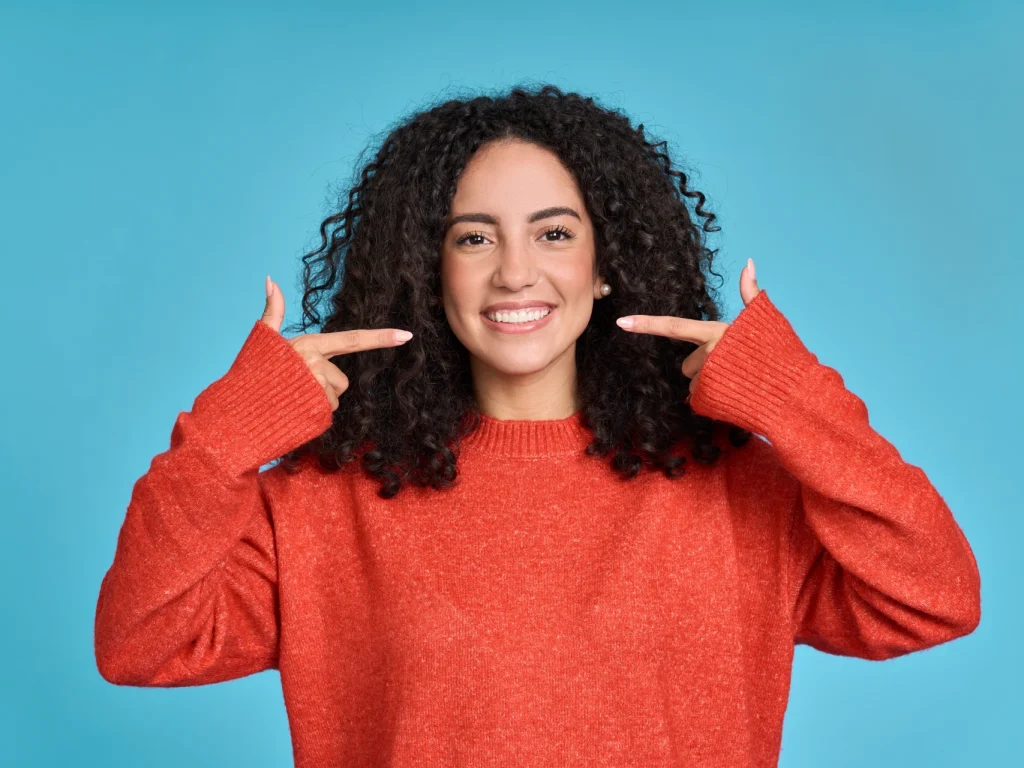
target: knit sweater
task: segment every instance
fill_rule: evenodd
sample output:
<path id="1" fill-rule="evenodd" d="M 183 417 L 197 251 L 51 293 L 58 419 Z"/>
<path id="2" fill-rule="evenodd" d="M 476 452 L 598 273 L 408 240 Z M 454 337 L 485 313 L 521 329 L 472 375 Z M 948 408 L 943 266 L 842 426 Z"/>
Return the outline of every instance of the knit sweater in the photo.
<path id="1" fill-rule="evenodd" d="M 737 316 L 705 362 L 691 404 L 696 413 L 731 422 L 756 434 L 744 447 L 730 447 L 711 466 L 688 459 L 684 476 L 672 479 L 649 469 L 625 481 L 601 458 L 583 454 L 592 437 L 579 412 L 565 419 L 504 421 L 487 417 L 461 445 L 458 485 L 443 491 L 408 485 L 392 500 L 377 496 L 378 483 L 353 464 L 331 474 L 307 457 L 293 476 L 271 461 L 329 429 L 334 414 L 319 383 L 284 337 L 257 320 L 227 373 L 204 390 L 174 424 L 169 447 L 135 483 L 110 568 L 101 583 L 94 625 L 98 672 L 110 683 L 137 686 L 201 685 L 279 669 L 296 766 L 712 766 L 717 768 L 777 766 L 795 643 L 828 653 L 879 661 L 934 646 L 972 632 L 980 621 L 980 577 L 972 549 L 930 480 L 869 425 L 867 410 L 834 369 L 818 362 L 763 290 Z"/>

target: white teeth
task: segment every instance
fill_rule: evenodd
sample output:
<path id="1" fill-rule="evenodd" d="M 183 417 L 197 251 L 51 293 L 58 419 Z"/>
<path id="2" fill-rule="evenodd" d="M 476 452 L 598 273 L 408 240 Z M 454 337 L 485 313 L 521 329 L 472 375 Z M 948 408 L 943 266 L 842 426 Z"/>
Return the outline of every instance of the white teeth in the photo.
<path id="1" fill-rule="evenodd" d="M 511 312 L 503 311 L 488 313 L 485 315 L 493 321 L 515 324 L 529 322 L 537 320 L 545 316 L 550 313 L 550 307 L 537 310 L 524 310 Z"/>

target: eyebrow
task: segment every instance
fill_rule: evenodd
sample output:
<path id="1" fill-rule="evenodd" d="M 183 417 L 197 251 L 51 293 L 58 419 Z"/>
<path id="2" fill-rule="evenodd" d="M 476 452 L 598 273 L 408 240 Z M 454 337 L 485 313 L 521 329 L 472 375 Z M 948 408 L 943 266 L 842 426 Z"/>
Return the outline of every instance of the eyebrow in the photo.
<path id="1" fill-rule="evenodd" d="M 579 213 L 571 207 L 559 206 L 546 207 L 530 214 L 527 219 L 528 224 L 539 220 L 560 215 L 570 215 L 581 220 Z M 453 217 L 446 223 L 445 231 L 458 222 L 472 222 L 498 225 L 498 219 L 490 214 L 478 212 L 463 214 Z"/>

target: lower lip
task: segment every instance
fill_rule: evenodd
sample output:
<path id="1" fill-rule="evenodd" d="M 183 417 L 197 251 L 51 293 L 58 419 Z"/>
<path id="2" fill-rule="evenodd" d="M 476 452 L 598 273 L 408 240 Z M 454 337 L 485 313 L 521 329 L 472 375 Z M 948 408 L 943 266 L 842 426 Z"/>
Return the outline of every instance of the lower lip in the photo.
<path id="1" fill-rule="evenodd" d="M 551 308 L 547 315 L 537 320 L 523 323 L 503 323 L 492 320 L 485 315 L 481 314 L 482 319 L 486 325 L 500 332 L 513 335 L 527 333 L 542 327 L 549 322 L 556 309 Z"/>

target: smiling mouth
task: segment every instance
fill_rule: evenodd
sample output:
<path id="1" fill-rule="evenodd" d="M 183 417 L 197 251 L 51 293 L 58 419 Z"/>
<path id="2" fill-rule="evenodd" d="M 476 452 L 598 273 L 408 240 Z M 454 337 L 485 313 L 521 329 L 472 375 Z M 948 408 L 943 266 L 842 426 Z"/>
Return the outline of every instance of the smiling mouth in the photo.
<path id="1" fill-rule="evenodd" d="M 554 307 L 544 307 L 527 311 L 521 311 L 509 312 L 505 311 L 481 313 L 485 326 L 505 334 L 513 334 L 527 333 L 547 325 L 555 311 Z"/>
<path id="2" fill-rule="evenodd" d="M 493 321 L 512 325 L 533 322 L 541 319 L 551 312 L 551 307 L 541 307 L 536 309 L 513 311 L 500 311 L 484 313 L 484 316 Z"/>

